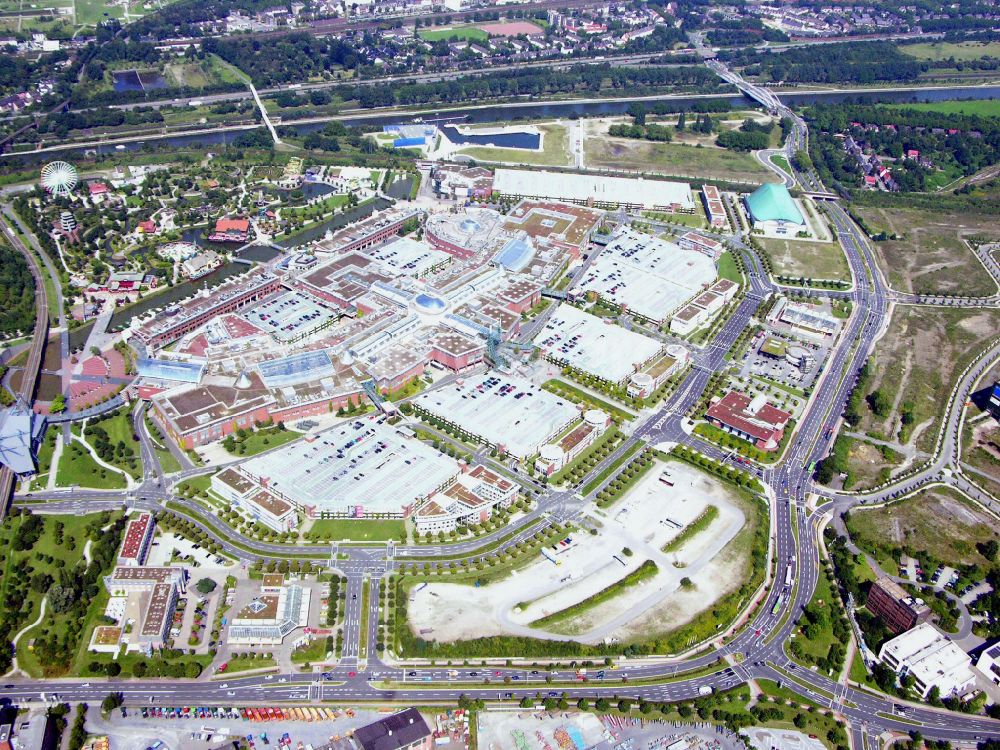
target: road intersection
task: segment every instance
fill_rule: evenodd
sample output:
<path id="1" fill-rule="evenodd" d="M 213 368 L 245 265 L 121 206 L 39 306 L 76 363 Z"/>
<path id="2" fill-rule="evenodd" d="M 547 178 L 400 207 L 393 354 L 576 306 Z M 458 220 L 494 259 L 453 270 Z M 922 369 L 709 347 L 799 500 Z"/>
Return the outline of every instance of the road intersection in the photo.
<path id="1" fill-rule="evenodd" d="M 625 697 L 657 701 L 690 700 L 710 689 L 721 691 L 758 679 L 773 679 L 809 701 L 831 709 L 850 722 L 855 750 L 874 748 L 877 734 L 918 729 L 925 737 L 966 743 L 1000 735 L 1000 722 L 916 705 L 837 681 L 793 663 L 784 650 L 820 576 L 819 532 L 827 518 L 861 503 L 882 503 L 940 481 L 970 493 L 979 489 L 960 470 L 959 443 L 964 402 L 983 373 L 1000 355 L 1000 342 L 995 342 L 962 376 L 947 407 L 938 449 L 929 463 L 887 486 L 866 494 L 833 493 L 813 486 L 809 467 L 826 456 L 859 370 L 887 325 L 893 304 L 900 303 L 881 275 L 866 236 L 835 201 L 827 201 L 828 214 L 847 257 L 854 282 L 851 291 L 812 291 L 812 295 L 851 299 L 853 310 L 780 460 L 769 468 L 758 467 L 771 513 L 768 583 L 751 614 L 743 613 L 727 639 L 713 638 L 715 649 L 685 660 L 648 659 L 581 681 L 575 668 L 542 669 L 522 666 L 428 667 L 382 658 L 379 649 L 379 586 L 388 571 L 426 565 L 433 570 L 494 558 L 519 545 L 550 524 L 577 518 L 589 507 L 603 483 L 586 495 L 546 488 L 529 479 L 519 479 L 536 497 L 535 507 L 507 527 L 473 539 L 445 545 L 339 545 L 335 557 L 328 543 L 295 547 L 252 539 L 207 517 L 199 503 L 173 495 L 172 485 L 209 470 L 195 467 L 164 477 L 147 430 L 141 405 L 133 412 L 146 473 L 142 484 L 130 494 L 100 491 L 40 492 L 14 501 L 40 512 L 85 512 L 128 505 L 155 511 L 166 508 L 183 515 L 222 547 L 225 553 L 247 563 L 290 555 L 333 566 L 347 579 L 342 659 L 329 672 L 227 677 L 225 690 L 218 681 L 138 680 L 14 680 L 2 689 L 11 700 L 38 699 L 41 693 L 67 701 L 99 701 L 111 690 L 121 692 L 128 703 L 235 704 L 318 699 L 340 702 L 440 703 L 460 697 L 517 701 L 551 688 L 572 697 Z M 604 472 L 636 445 L 682 445 L 718 462 L 732 461 L 729 453 L 691 433 L 686 422 L 714 373 L 727 367 L 727 355 L 754 318 L 766 297 L 783 289 L 771 282 L 754 252 L 737 236 L 728 240 L 745 268 L 748 287 L 730 317 L 696 355 L 682 382 L 619 446 L 593 468 L 580 486 Z M 805 147 L 805 123 L 763 93 L 762 100 L 795 121 L 787 153 Z M 815 175 L 795 175 L 809 190 L 824 191 Z M 793 584 L 787 587 L 779 574 L 791 566 Z"/>

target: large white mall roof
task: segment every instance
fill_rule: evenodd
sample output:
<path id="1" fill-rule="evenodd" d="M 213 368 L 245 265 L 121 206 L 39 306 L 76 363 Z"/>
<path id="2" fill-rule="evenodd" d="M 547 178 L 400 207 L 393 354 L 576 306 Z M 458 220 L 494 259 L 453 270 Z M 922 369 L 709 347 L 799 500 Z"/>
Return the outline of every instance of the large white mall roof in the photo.
<path id="1" fill-rule="evenodd" d="M 554 172 L 498 168 L 494 177 L 494 191 L 507 195 L 563 200 L 583 203 L 592 200 L 596 203 L 618 204 L 622 203 L 654 207 L 675 205 L 684 209 L 692 209 L 695 205 L 690 186 L 684 183 L 636 178 L 626 178 L 587 174 L 559 173 Z"/>
<path id="2" fill-rule="evenodd" d="M 245 473 L 266 485 L 270 492 L 300 507 L 314 506 L 317 512 L 352 514 L 360 507 L 366 513 L 401 513 L 427 496 L 459 473 L 458 463 L 418 440 L 408 438 L 392 428 L 367 419 L 361 419 L 339 425 L 308 440 L 298 441 L 278 450 L 249 460 L 242 466 Z"/>
<path id="3" fill-rule="evenodd" d="M 413 402 L 436 415 L 453 423 L 491 444 L 503 445 L 511 455 L 524 459 L 530 456 L 579 416 L 578 408 L 568 401 L 544 390 L 524 379 L 493 371 L 460 380 L 452 385 L 422 394 Z"/>
<path id="4" fill-rule="evenodd" d="M 609 319 L 598 318 L 571 305 L 563 304 L 552 315 L 534 342 L 547 356 L 605 380 L 618 383 L 622 381 L 635 371 L 636 367 L 655 356 L 664 346 L 659 341 L 634 331 L 627 330 L 615 324 Z"/>

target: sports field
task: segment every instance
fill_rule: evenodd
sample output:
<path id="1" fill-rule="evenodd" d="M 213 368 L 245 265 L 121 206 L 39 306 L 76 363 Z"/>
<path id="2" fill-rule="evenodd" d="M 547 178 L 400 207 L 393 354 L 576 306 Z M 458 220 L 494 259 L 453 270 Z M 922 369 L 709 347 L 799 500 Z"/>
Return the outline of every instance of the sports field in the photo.
<path id="1" fill-rule="evenodd" d="M 456 37 L 461 40 L 473 42 L 478 41 L 485 41 L 489 38 L 487 32 L 475 26 L 468 26 L 444 27 L 439 28 L 419 30 L 418 34 L 422 39 L 432 42 L 442 40 L 450 40 Z"/>

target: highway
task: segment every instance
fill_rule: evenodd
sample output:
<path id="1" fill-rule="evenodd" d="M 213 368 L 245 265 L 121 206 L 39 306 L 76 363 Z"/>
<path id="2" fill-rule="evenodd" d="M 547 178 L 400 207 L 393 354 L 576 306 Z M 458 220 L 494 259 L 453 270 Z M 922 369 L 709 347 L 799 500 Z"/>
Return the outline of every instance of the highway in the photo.
<path id="1" fill-rule="evenodd" d="M 315 674 L 227 677 L 225 690 L 217 680 L 123 680 L 13 680 L 3 687 L 5 695 L 15 700 L 57 696 L 64 701 L 99 701 L 111 690 L 121 691 L 129 704 L 232 705 L 317 699 L 347 703 L 366 701 L 424 704 L 454 701 L 461 695 L 493 701 L 515 701 L 552 688 L 573 697 L 626 697 L 659 701 L 695 699 L 706 687 L 721 691 L 760 678 L 780 681 L 787 688 L 830 709 L 850 722 L 855 750 L 868 750 L 879 733 L 918 730 L 926 737 L 966 743 L 1000 735 L 1000 721 L 926 707 L 844 684 L 792 663 L 785 650 L 802 610 L 812 597 L 820 573 L 818 531 L 831 515 L 864 502 L 882 502 L 929 481 L 959 481 L 948 474 L 958 459 L 961 417 L 965 399 L 990 362 L 1000 355 L 1000 342 L 996 342 L 964 372 L 946 409 L 938 449 L 930 465 L 896 483 L 869 495 L 834 493 L 813 486 L 808 467 L 826 456 L 857 373 L 887 325 L 895 300 L 879 270 L 866 237 L 837 203 L 830 201 L 828 214 L 848 260 L 854 284 L 848 293 L 854 308 L 834 346 L 783 455 L 774 465 L 755 468 L 763 478 L 771 519 L 768 580 L 757 605 L 710 641 L 717 648 L 688 659 L 619 661 L 616 669 L 593 670 L 581 681 L 574 669 L 495 665 L 454 668 L 416 666 L 381 658 L 375 650 L 379 617 L 378 583 L 388 571 L 422 564 L 421 558 L 450 554 L 453 559 L 428 561 L 433 568 L 493 558 L 552 522 L 574 519 L 589 507 L 595 492 L 583 497 L 569 490 L 542 490 L 532 511 L 506 529 L 455 544 L 338 546 L 338 560 L 329 545 L 313 545 L 302 549 L 248 539 L 206 518 L 201 505 L 172 496 L 170 484 L 206 470 L 187 470 L 163 479 L 155 459 L 145 464 L 147 476 L 129 503 L 155 510 L 171 499 L 231 555 L 241 560 L 269 560 L 294 550 L 334 566 L 347 579 L 343 656 L 326 680 Z M 660 407 L 647 416 L 621 445 L 588 473 L 581 486 L 594 478 L 634 444 L 682 444 L 720 462 L 730 454 L 686 431 L 688 414 L 699 399 L 713 373 L 726 366 L 726 355 L 753 319 L 764 299 L 777 290 L 751 249 L 736 237 L 730 239 L 748 272 L 745 293 L 729 318 L 696 354 L 684 379 Z M 37 493 L 30 498 L 37 513 L 120 506 L 126 496 L 113 492 Z M 805 123 L 797 119 L 787 147 L 805 147 Z M 795 175 L 813 191 L 826 192 L 814 175 Z M 362 613 L 364 580 L 372 587 L 366 613 Z M 793 585 L 785 587 L 783 572 L 791 566 Z M 751 89 L 767 103 L 773 95 Z M 774 99 L 777 111 L 787 111 Z"/>

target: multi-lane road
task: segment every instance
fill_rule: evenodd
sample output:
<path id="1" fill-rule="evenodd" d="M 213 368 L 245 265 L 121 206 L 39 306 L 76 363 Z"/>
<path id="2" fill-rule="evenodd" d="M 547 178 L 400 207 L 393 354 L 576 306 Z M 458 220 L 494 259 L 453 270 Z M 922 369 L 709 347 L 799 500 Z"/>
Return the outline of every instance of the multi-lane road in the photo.
<path id="1" fill-rule="evenodd" d="M 883 500 L 912 485 L 904 483 L 867 496 L 817 493 L 807 468 L 825 456 L 858 371 L 887 324 L 894 298 L 876 266 L 867 238 L 838 204 L 830 201 L 828 215 L 847 256 L 854 282 L 849 295 L 854 309 L 831 353 L 781 461 L 759 472 L 765 484 L 772 525 L 769 580 L 755 609 L 741 618 L 741 626 L 717 649 L 684 661 L 624 663 L 579 680 L 575 670 L 499 666 L 446 669 L 384 662 L 376 650 L 380 617 L 378 587 L 386 572 L 447 554 L 452 559 L 426 561 L 435 567 L 497 556 L 552 522 L 577 518 L 593 500 L 568 491 L 542 490 L 532 511 L 501 532 L 451 545 L 339 546 L 336 560 L 329 545 L 311 545 L 302 550 L 318 561 L 330 561 L 347 579 L 342 658 L 326 679 L 316 674 L 232 677 L 216 681 L 90 680 L 12 680 L 2 690 L 12 699 L 38 699 L 41 691 L 65 701 L 99 700 L 111 689 L 122 692 L 129 703 L 232 704 L 290 700 L 389 701 L 419 704 L 455 700 L 459 695 L 490 700 L 517 700 L 551 690 L 575 696 L 613 696 L 662 701 L 692 699 L 708 688 L 721 691 L 761 677 L 781 681 L 787 688 L 836 712 L 850 721 L 855 750 L 869 750 L 874 737 L 882 732 L 920 730 L 925 737 L 967 742 L 1000 735 L 1000 722 L 911 704 L 836 681 L 793 663 L 784 651 L 801 611 L 811 598 L 820 572 L 818 532 L 826 515 L 865 501 Z M 681 384 L 656 412 L 647 415 L 622 445 L 588 474 L 594 478 L 635 442 L 684 444 L 720 462 L 730 459 L 721 449 L 689 433 L 684 422 L 714 373 L 727 365 L 725 358 L 774 286 L 750 249 L 732 237 L 747 270 L 747 288 L 734 313 L 699 352 Z M 931 465 L 908 480 L 915 487 L 955 464 L 962 402 L 985 368 L 1000 352 L 998 343 L 964 374 L 948 407 L 940 447 Z M 193 468 L 164 479 L 144 429 L 139 429 L 147 475 L 130 500 L 141 507 L 160 508 L 169 498 L 194 519 L 205 518 L 199 505 L 172 496 L 167 483 L 205 471 Z M 261 543 L 207 520 L 197 523 L 230 554 L 244 560 L 271 559 L 291 551 L 287 545 Z M 72 492 L 35 495 L 50 512 L 121 505 L 123 493 Z M 805 124 L 797 119 L 792 146 L 805 146 Z M 814 176 L 799 177 L 811 190 L 823 190 Z M 791 566 L 793 584 L 784 586 L 784 571 Z"/>

